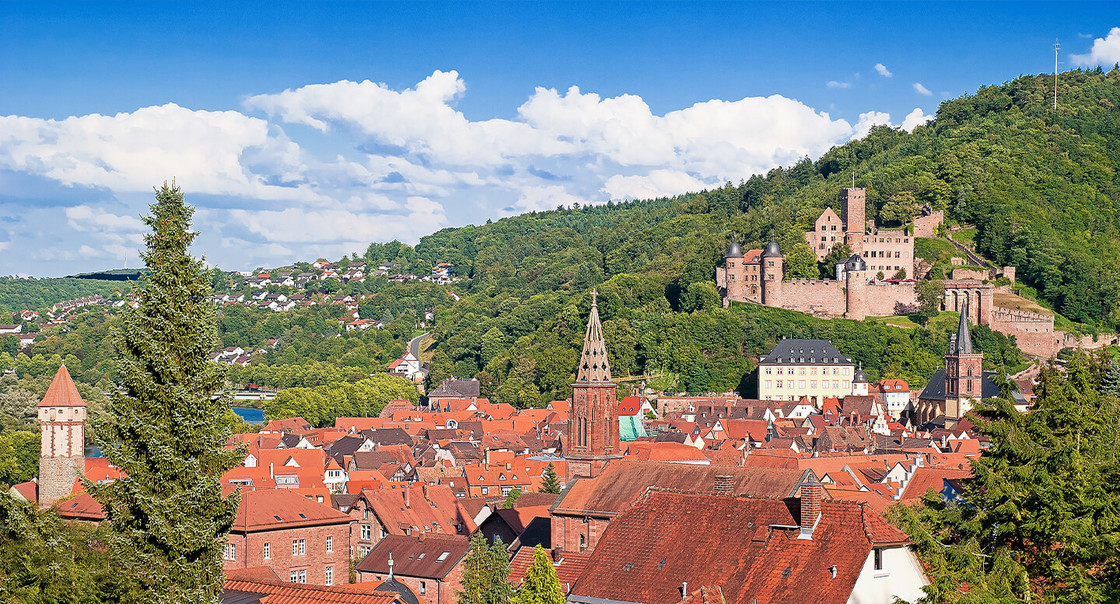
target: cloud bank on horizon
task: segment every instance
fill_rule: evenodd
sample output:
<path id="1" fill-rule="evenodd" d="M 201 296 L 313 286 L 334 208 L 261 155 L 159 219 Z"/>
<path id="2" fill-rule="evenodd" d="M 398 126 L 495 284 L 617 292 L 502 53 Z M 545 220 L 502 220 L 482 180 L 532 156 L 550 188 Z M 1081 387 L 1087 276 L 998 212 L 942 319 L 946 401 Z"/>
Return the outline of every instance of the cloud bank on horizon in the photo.
<path id="1" fill-rule="evenodd" d="M 456 71 L 436 71 L 410 89 L 398 90 L 371 81 L 318 84 L 245 98 L 240 110 L 202 111 L 167 103 L 109 116 L 92 114 L 56 120 L 0 115 L 0 270 L 0 274 L 54 275 L 107 268 L 134 261 L 145 229 L 137 217 L 145 212 L 155 186 L 174 177 L 197 210 L 195 225 L 202 232 L 194 251 L 226 269 L 244 269 L 363 251 L 370 242 L 394 239 L 411 242 L 439 228 L 565 205 L 668 196 L 720 185 L 824 153 L 831 147 L 865 135 L 876 124 L 896 125 L 910 130 L 932 118 L 918 107 L 896 124 L 888 113 L 867 110 L 854 124 L 778 94 L 730 101 L 714 99 L 657 116 L 640 96 L 629 94 L 605 98 L 573 86 L 564 91 L 538 87 L 509 119 L 470 120 L 455 107 L 469 87 Z"/>

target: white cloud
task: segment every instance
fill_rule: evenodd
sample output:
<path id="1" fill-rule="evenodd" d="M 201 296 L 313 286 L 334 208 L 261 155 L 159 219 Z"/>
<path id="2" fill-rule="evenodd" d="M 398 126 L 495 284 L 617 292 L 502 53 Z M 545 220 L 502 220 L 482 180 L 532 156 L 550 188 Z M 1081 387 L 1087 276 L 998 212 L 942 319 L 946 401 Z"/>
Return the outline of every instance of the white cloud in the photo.
<path id="1" fill-rule="evenodd" d="M 916 127 L 924 124 L 934 119 L 934 116 L 925 114 L 920 108 L 914 108 L 904 119 L 901 125 L 902 129 L 912 132 Z"/>
<path id="2" fill-rule="evenodd" d="M 912 84 L 914 91 L 920 94 L 926 96 L 931 96 L 932 92 L 920 83 L 916 82 Z"/>
<path id="3" fill-rule="evenodd" d="M 852 140 L 866 136 L 873 126 L 880 125 L 892 125 L 889 113 L 872 111 L 860 114 L 859 120 L 853 130 Z"/>
<path id="4" fill-rule="evenodd" d="M 894 76 L 893 75 L 883 63 L 878 63 L 874 65 L 875 71 L 881 76 L 889 78 Z"/>
<path id="5" fill-rule="evenodd" d="M 281 264 L 312 256 L 334 257 L 391 238 L 413 241 L 446 225 L 476 223 L 512 213 L 621 199 L 667 196 L 717 186 L 823 153 L 835 145 L 865 135 L 874 124 L 891 124 L 889 114 L 868 110 L 853 124 L 781 95 L 701 102 L 659 115 L 638 95 L 603 96 L 578 89 L 536 88 L 509 119 L 472 120 L 454 107 L 468 87 L 455 71 L 436 71 L 410 89 L 394 90 L 382 83 L 343 81 L 248 97 L 244 106 L 259 116 L 233 111 L 198 111 L 170 104 L 109 116 L 92 114 L 54 121 L 16 116 L 0 117 L 0 170 L 24 173 L 60 189 L 92 193 L 66 206 L 34 208 L 8 248 L 43 247 L 36 259 L 43 265 L 62 266 L 55 274 L 100 268 L 122 257 L 132 262 L 146 229 L 137 217 L 147 212 L 154 184 L 175 177 L 197 209 L 195 253 L 222 267 L 245 268 L 244 264 Z M 0 272 L 25 269 L 23 259 L 2 254 Z M 35 234 L 57 232 L 58 246 L 39 244 Z M 282 129 L 286 123 L 315 128 L 322 136 L 300 128 Z"/>
<path id="6" fill-rule="evenodd" d="M 1070 59 L 1073 64 L 1078 66 L 1097 65 L 1113 65 L 1120 62 L 1120 27 L 1113 27 L 1105 38 L 1096 38 L 1089 52 L 1085 54 L 1076 54 L 1070 55 Z"/>
<path id="7" fill-rule="evenodd" d="M 676 195 L 688 191 L 696 191 L 718 185 L 719 181 L 711 182 L 704 182 L 689 174 L 673 170 L 652 170 L 646 175 L 625 176 L 617 175 L 608 178 L 602 189 L 613 199 L 627 200 L 632 199 L 645 199 Z"/>
<path id="8" fill-rule="evenodd" d="M 851 84 L 848 82 L 841 82 L 833 80 L 827 82 L 826 85 L 827 87 L 837 89 L 845 89 L 850 88 Z"/>

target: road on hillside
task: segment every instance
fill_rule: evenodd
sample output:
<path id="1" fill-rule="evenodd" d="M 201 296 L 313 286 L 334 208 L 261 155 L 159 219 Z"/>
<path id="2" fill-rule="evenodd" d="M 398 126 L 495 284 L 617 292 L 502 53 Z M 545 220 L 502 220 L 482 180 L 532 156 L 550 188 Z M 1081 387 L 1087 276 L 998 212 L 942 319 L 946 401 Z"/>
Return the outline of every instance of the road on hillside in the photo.
<path id="1" fill-rule="evenodd" d="M 408 347 L 408 351 L 411 352 L 416 359 L 420 359 L 420 343 L 422 339 L 428 336 L 431 332 L 426 332 L 410 340 Z"/>

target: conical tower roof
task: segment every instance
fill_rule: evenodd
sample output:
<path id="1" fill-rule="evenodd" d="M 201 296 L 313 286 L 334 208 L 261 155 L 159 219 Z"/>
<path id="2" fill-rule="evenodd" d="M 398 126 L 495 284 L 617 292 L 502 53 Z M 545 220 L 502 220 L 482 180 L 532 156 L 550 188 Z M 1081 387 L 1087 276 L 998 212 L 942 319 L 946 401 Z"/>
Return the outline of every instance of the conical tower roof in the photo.
<path id="1" fill-rule="evenodd" d="M 973 354 L 973 346 L 971 340 L 968 319 L 969 309 L 967 299 L 962 308 L 957 332 L 955 340 L 956 344 L 956 354 Z"/>
<path id="2" fill-rule="evenodd" d="M 39 404 L 40 407 L 83 407 L 87 405 L 80 395 L 65 365 L 62 365 L 56 373 L 43 399 Z"/>
<path id="3" fill-rule="evenodd" d="M 592 289 L 592 304 L 576 379 L 576 383 L 599 383 L 612 381 L 603 332 L 597 309 L 597 292 Z"/>

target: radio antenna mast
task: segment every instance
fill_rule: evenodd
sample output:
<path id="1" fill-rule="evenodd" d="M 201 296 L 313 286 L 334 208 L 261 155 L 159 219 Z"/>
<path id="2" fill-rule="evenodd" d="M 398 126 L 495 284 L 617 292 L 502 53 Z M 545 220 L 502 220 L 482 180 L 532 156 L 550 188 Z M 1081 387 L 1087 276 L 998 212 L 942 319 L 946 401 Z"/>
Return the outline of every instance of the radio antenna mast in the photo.
<path id="1" fill-rule="evenodd" d="M 1058 54 L 1060 47 L 1057 38 L 1054 47 L 1054 86 L 1053 109 L 1057 112 L 1057 95 L 1058 73 L 1057 71 L 1058 67 Z"/>

